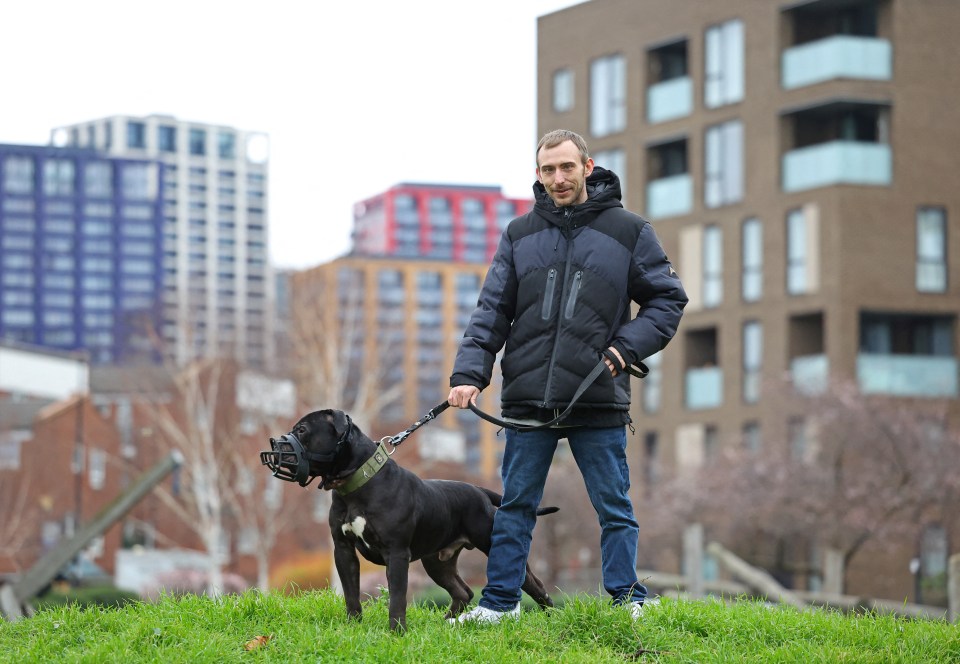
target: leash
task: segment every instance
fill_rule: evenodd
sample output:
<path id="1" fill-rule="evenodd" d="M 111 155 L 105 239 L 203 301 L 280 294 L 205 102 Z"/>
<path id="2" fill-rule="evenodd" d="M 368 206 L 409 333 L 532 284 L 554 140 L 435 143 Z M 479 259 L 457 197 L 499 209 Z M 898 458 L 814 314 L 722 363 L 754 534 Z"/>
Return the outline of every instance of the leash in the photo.
<path id="1" fill-rule="evenodd" d="M 415 431 L 437 417 L 441 413 L 447 409 L 450 405 L 447 401 L 443 401 L 429 411 L 407 429 L 393 436 L 386 436 L 381 439 L 380 444 L 383 445 L 385 450 L 388 444 L 391 448 L 386 452 L 388 456 L 392 456 L 400 444 Z"/>
<path id="2" fill-rule="evenodd" d="M 534 425 L 528 425 L 507 421 L 488 414 L 479 409 L 472 401 L 468 403 L 468 407 L 480 418 L 501 427 L 525 432 L 546 429 L 558 423 L 567 417 L 575 404 L 583 394 L 592 384 L 607 368 L 603 357 L 584 379 L 578 387 L 565 410 L 552 420 L 545 423 Z M 639 378 L 644 378 L 650 370 L 640 361 L 635 369 L 632 365 L 621 369 L 629 374 Z"/>

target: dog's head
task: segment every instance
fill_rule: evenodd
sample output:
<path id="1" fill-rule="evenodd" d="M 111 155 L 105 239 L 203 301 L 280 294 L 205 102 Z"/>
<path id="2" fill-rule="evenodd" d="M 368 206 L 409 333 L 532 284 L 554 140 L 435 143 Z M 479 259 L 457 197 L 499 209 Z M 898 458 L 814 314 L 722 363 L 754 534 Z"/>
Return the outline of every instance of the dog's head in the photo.
<path id="1" fill-rule="evenodd" d="M 328 474 L 345 446 L 354 424 L 346 413 L 336 410 L 321 410 L 310 413 L 299 420 L 289 433 L 270 439 L 271 450 L 260 452 L 261 463 L 270 469 L 274 476 L 286 481 L 295 482 L 306 487 L 314 478 Z"/>

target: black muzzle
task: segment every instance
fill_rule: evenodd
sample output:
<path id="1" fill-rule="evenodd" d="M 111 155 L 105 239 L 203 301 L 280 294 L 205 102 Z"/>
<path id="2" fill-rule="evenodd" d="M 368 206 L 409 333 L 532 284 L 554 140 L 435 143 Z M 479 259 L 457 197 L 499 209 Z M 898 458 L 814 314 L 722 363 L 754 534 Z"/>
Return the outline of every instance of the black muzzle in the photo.
<path id="1" fill-rule="evenodd" d="M 270 438 L 271 451 L 260 451 L 260 457 L 262 465 L 266 465 L 272 472 L 274 477 L 291 482 L 296 482 L 304 487 L 310 484 L 317 475 L 310 475 L 310 462 L 329 464 L 334 461 L 347 441 L 352 427 L 352 422 L 347 415 L 345 430 L 336 442 L 334 449 L 328 452 L 308 452 L 298 438 L 293 432 L 281 435 L 278 439 Z"/>

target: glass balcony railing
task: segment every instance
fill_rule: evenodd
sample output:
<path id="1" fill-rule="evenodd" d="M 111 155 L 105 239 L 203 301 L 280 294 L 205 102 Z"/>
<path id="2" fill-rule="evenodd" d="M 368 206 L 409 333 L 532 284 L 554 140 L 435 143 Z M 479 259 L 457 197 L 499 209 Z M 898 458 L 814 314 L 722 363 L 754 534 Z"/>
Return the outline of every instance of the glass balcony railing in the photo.
<path id="1" fill-rule="evenodd" d="M 876 186 L 890 185 L 892 180 L 892 151 L 888 144 L 837 140 L 788 151 L 783 157 L 782 182 L 784 191 L 793 192 L 831 185 L 846 184 Z"/>
<path id="2" fill-rule="evenodd" d="M 781 74 L 783 88 L 791 89 L 839 78 L 863 80 L 892 80 L 892 47 L 889 41 L 877 38 L 846 35 L 837 35 L 820 40 L 799 45 L 784 51 L 781 60 Z"/>
<path id="3" fill-rule="evenodd" d="M 647 186 L 647 199 L 646 214 L 651 219 L 655 219 L 688 214 L 692 211 L 693 195 L 693 180 L 689 173 L 650 181 Z"/>
<path id="4" fill-rule="evenodd" d="M 857 376 L 861 391 L 867 393 L 909 397 L 958 397 L 958 362 L 956 358 L 945 356 L 880 354 L 860 353 L 857 358 Z"/>
<path id="5" fill-rule="evenodd" d="M 667 80 L 650 86 L 647 91 L 647 120 L 651 123 L 658 123 L 690 115 L 692 111 L 693 101 L 693 85 L 690 77 L 680 77 Z"/>
<path id="6" fill-rule="evenodd" d="M 723 374 L 722 369 L 715 367 L 691 369 L 687 370 L 685 380 L 685 401 L 687 409 L 696 410 L 714 408 L 721 406 L 723 402 Z"/>
<path id="7" fill-rule="evenodd" d="M 797 356 L 791 360 L 791 373 L 793 385 L 798 392 L 809 395 L 820 394 L 824 392 L 828 386 L 829 368 L 829 363 L 826 355 Z"/>

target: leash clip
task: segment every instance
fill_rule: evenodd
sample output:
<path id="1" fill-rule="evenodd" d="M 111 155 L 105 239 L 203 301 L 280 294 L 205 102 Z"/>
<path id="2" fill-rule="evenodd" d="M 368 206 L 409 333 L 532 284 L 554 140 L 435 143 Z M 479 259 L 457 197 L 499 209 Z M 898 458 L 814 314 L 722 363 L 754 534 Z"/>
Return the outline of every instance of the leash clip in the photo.
<path id="1" fill-rule="evenodd" d="M 395 441 L 395 437 L 388 436 L 384 436 L 379 442 L 384 448 L 388 457 L 393 455 L 397 449 L 398 445 Z M 389 450 L 387 447 L 389 444 Z"/>

